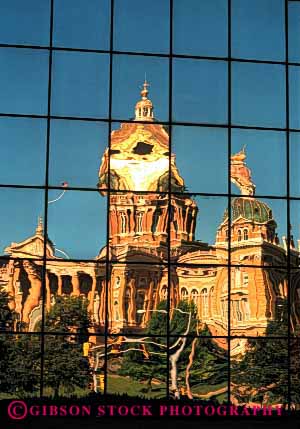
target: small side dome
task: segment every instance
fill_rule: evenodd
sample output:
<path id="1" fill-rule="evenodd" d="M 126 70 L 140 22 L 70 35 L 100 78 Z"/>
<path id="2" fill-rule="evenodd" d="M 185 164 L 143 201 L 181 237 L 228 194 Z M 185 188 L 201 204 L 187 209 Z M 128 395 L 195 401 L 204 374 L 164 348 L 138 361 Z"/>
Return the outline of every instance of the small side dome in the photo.
<path id="1" fill-rule="evenodd" d="M 247 198 L 237 197 L 232 200 L 231 209 L 231 222 L 235 221 L 237 218 L 241 217 L 251 222 L 264 223 L 274 220 L 272 211 L 270 207 L 265 203 L 259 200 L 252 198 Z M 228 219 L 228 211 L 226 208 L 223 218 L 223 222 Z"/>

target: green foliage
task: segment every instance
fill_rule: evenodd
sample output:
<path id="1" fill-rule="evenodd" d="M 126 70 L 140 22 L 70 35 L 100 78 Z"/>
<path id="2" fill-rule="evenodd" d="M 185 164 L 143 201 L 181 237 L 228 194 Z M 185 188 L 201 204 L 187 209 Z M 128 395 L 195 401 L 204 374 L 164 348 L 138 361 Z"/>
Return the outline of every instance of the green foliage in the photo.
<path id="1" fill-rule="evenodd" d="M 44 386 L 51 388 L 55 396 L 59 395 L 60 389 L 71 394 L 79 388 L 86 388 L 89 381 L 90 372 L 88 360 L 83 354 L 83 343 L 88 339 L 88 328 L 90 324 L 90 319 L 87 310 L 87 301 L 79 297 L 58 297 L 56 302 L 46 316 L 45 321 L 45 330 L 51 334 L 44 337 Z M 16 396 L 31 396 L 39 393 L 41 370 L 41 336 L 35 335 L 17 334 L 19 335 L 6 335 L 0 336 L 0 351 L 1 355 L 0 366 L 0 391 L 10 393 Z M 66 335 L 52 335 L 59 331 Z"/>
<path id="2" fill-rule="evenodd" d="M 0 331 L 4 331 L 9 329 L 12 330 L 14 321 L 16 319 L 16 315 L 14 311 L 13 311 L 9 308 L 9 304 L 12 299 L 10 295 L 5 291 L 3 287 L 0 287 Z"/>
<path id="3" fill-rule="evenodd" d="M 197 335 L 197 322 L 198 324 L 197 315 L 197 310 L 196 306 L 193 302 L 189 302 L 185 300 L 181 300 L 178 305 L 176 310 L 175 308 L 172 313 L 172 317 L 170 323 L 170 335 L 182 335 L 186 334 L 186 332 L 188 325 L 189 317 L 191 317 L 191 321 L 188 332 L 189 335 Z"/>
<path id="4" fill-rule="evenodd" d="M 60 388 L 63 387 L 64 391 L 70 394 L 74 392 L 78 388 L 86 388 L 88 385 L 90 374 L 88 359 L 82 356 L 82 343 L 77 337 L 55 336 L 46 336 L 44 362 L 44 381 L 45 385 L 53 389 L 55 397 L 59 396 Z"/>
<path id="5" fill-rule="evenodd" d="M 6 351 L 7 355 L 7 365 L 5 372 L 7 383 L 5 391 L 10 392 L 19 397 L 31 396 L 39 393 L 41 370 L 41 340 L 39 336 L 22 334 L 15 336 L 7 336 L 9 343 Z"/>
<path id="6" fill-rule="evenodd" d="M 47 314 L 45 324 L 45 329 L 49 332 L 59 332 L 72 333 L 76 332 L 85 335 L 83 342 L 87 339 L 86 335 L 91 324 L 90 316 L 87 309 L 88 305 L 88 301 L 82 297 L 70 296 L 58 296 L 55 303 Z"/>
<path id="7" fill-rule="evenodd" d="M 286 403 L 287 399 L 288 377 L 288 345 L 287 340 L 278 340 L 270 338 L 249 339 L 247 345 L 247 350 L 244 356 L 239 360 L 232 361 L 232 367 L 231 378 L 235 387 L 233 391 L 234 395 L 242 402 L 250 401 L 270 404 L 275 403 Z M 286 302 L 283 302 L 280 313 L 277 315 L 277 319 L 269 322 L 266 332 L 266 336 L 287 336 L 287 307 Z"/>
<path id="8" fill-rule="evenodd" d="M 46 331 L 51 333 L 59 331 L 67 334 L 65 335 L 52 335 L 46 336 L 45 343 L 44 368 L 44 379 L 45 385 L 51 387 L 54 391 L 54 395 L 58 397 L 60 388 L 62 385 L 65 391 L 72 393 L 78 388 L 85 388 L 88 384 L 90 373 L 88 359 L 83 356 L 83 344 L 88 338 L 88 329 L 91 324 L 90 318 L 87 309 L 88 301 L 80 297 L 70 296 L 59 296 L 46 317 L 45 326 Z"/>

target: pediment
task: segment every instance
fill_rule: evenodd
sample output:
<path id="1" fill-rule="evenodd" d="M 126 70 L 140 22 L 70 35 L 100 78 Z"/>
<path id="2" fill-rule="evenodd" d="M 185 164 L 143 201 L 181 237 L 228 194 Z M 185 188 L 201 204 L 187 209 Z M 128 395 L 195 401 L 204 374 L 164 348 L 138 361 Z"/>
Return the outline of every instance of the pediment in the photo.
<path id="1" fill-rule="evenodd" d="M 41 258 L 43 257 L 44 247 L 44 241 L 43 237 L 39 235 L 34 236 L 29 238 L 19 243 L 11 243 L 11 245 L 5 248 L 5 252 L 9 254 L 11 257 L 20 258 L 29 258 L 31 259 L 36 257 Z M 46 253 L 47 257 L 54 257 L 54 249 L 48 242 L 46 248 Z"/>

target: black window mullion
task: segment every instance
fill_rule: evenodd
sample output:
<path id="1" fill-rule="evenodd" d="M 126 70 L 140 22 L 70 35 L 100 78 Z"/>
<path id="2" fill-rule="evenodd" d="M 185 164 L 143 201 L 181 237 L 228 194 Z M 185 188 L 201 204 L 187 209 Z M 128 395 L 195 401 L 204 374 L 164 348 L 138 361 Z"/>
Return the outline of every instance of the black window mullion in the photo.
<path id="1" fill-rule="evenodd" d="M 228 86 L 227 90 L 228 94 L 228 161 L 228 228 L 228 292 L 227 297 L 228 295 L 228 318 L 227 322 L 228 336 L 228 398 L 228 404 L 230 404 L 231 392 L 231 355 L 230 351 L 231 347 L 231 308 L 230 304 L 231 300 L 231 236 L 231 169 L 231 120 L 232 122 L 231 113 L 231 93 L 232 89 L 231 84 L 231 69 L 232 65 L 231 58 L 231 0 L 228 0 L 227 6 L 228 8 L 228 76 Z"/>
<path id="2" fill-rule="evenodd" d="M 110 58 L 109 71 L 109 94 L 108 125 L 108 170 L 107 179 L 108 183 L 107 198 L 107 222 L 106 229 L 107 233 L 106 242 L 106 255 L 105 262 L 106 266 L 105 295 L 105 327 L 104 334 L 105 346 L 104 375 L 104 395 L 107 395 L 108 369 L 108 342 L 109 316 L 108 312 L 109 298 L 109 287 L 111 290 L 111 283 L 110 279 L 111 275 L 111 271 L 109 263 L 110 261 L 110 242 L 109 238 L 110 234 L 110 218 L 109 220 L 110 208 L 111 193 L 110 184 L 110 154 L 111 142 L 112 120 L 112 106 L 113 76 L 113 56 L 114 24 L 114 0 L 111 0 L 110 17 L 110 49 L 109 54 Z"/>
<path id="3" fill-rule="evenodd" d="M 289 57 L 289 43 L 288 8 L 289 0 L 285 0 L 285 75 L 286 97 L 286 167 L 287 199 L 287 287 L 287 312 L 288 334 L 288 398 L 288 410 L 291 411 L 291 303 L 291 233 L 290 193 L 290 133 L 289 128 L 290 124 L 289 117 L 290 117 L 289 110 L 289 67 L 288 63 Z"/>
<path id="4" fill-rule="evenodd" d="M 47 123 L 46 153 L 45 180 L 44 205 L 44 238 L 43 255 L 42 278 L 42 309 L 41 332 L 41 367 L 40 390 L 40 396 L 43 397 L 44 387 L 44 372 L 45 338 L 45 306 L 46 296 L 47 256 L 48 224 L 48 197 L 49 187 L 48 189 L 49 181 L 49 164 L 50 142 L 51 120 L 51 101 L 52 79 L 52 65 L 53 53 L 52 49 L 53 35 L 53 20 L 54 0 L 50 0 L 50 10 L 49 43 L 49 55 L 48 74 L 48 78 Z"/>

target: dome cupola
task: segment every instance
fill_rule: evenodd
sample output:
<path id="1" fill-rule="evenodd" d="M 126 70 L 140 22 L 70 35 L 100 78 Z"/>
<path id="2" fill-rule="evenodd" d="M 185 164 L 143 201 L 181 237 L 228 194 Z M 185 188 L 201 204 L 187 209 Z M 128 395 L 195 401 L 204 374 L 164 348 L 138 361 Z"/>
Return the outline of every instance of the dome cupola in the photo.
<path id="1" fill-rule="evenodd" d="M 141 100 L 140 100 L 136 103 L 135 110 L 135 120 L 138 121 L 149 121 L 153 122 L 154 118 L 153 109 L 153 105 L 150 99 L 148 99 L 148 89 L 149 85 L 147 81 L 145 80 L 142 91 L 141 92 Z"/>

